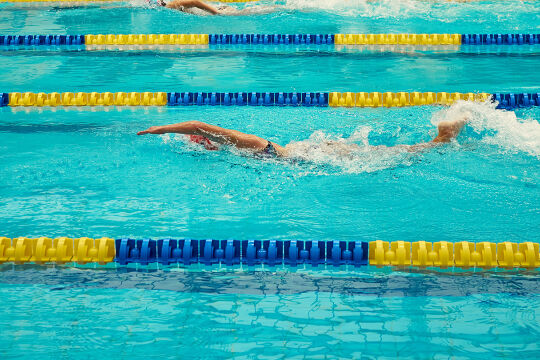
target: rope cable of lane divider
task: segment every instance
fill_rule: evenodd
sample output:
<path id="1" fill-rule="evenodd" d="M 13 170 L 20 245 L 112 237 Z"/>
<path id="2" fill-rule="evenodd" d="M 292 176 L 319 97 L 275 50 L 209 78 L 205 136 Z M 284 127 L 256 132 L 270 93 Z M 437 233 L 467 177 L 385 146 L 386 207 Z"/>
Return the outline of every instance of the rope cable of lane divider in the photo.
<path id="1" fill-rule="evenodd" d="M 60 237 L 53 239 L 45 237 L 35 238 L 20 237 L 12 239 L 0 236 L 0 263 L 13 262 L 17 264 L 28 263 L 54 263 L 61 264 L 74 262 L 79 264 L 94 263 L 105 264 L 113 262 L 123 266 L 132 263 L 144 265 L 152 263 L 189 265 L 198 263 L 208 265 L 220 263 L 229 266 L 244 264 L 249 266 L 265 264 L 269 266 L 284 265 L 296 266 L 302 264 L 307 264 L 315 267 L 319 265 L 349 265 L 357 267 L 369 265 L 380 267 L 385 266 L 403 267 L 472 268 L 492 269 L 497 267 L 509 269 L 520 268 L 534 269 L 540 267 L 539 244 L 534 242 L 515 243 L 511 242 L 480 242 L 476 243 L 465 241 L 454 243 L 445 241 L 431 242 L 421 241 L 413 242 L 399 241 L 389 242 L 378 240 L 370 242 L 358 241 L 244 240 L 141 239 L 79 238 Z"/>
<path id="2" fill-rule="evenodd" d="M 348 48 L 352 46 L 384 45 L 401 46 L 432 46 L 457 47 L 465 45 L 540 45 L 540 34 L 256 34 L 240 33 L 238 34 L 113 34 L 59 35 L 0 35 L 0 46 L 32 46 L 93 45 L 115 45 L 121 47 L 132 45 L 210 45 L 214 46 L 223 45 L 296 45 L 325 46 L 332 45 L 334 49 Z"/>
<path id="3" fill-rule="evenodd" d="M 503 109 L 510 109 L 540 106 L 540 92 L 532 93 L 500 93 L 490 94 L 486 93 L 408 92 L 269 92 L 117 92 L 65 92 L 61 93 L 57 92 L 48 93 L 40 92 L 14 92 L 12 93 L 0 93 L 0 107 L 6 106 L 15 107 L 54 107 L 58 106 L 71 107 L 100 106 L 228 106 L 258 106 L 347 107 L 401 107 L 435 105 L 448 106 L 459 100 L 464 101 L 484 102 L 488 101 L 497 102 L 497 107 Z"/>

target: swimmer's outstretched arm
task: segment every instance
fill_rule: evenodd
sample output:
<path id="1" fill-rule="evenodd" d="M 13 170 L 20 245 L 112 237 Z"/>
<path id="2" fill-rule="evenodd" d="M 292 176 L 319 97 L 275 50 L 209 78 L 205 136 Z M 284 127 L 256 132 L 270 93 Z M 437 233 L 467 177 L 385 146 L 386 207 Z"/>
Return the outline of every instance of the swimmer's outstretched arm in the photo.
<path id="1" fill-rule="evenodd" d="M 207 4 L 202 1 L 198 0 L 173 0 L 166 5 L 167 8 L 179 10 L 182 8 L 189 8 L 194 7 L 208 12 L 214 15 L 215 15 L 219 14 L 219 10 L 210 5 Z"/>
<path id="2" fill-rule="evenodd" d="M 175 133 L 189 135 L 200 135 L 205 137 L 214 142 L 221 144 L 232 145 L 240 149 L 255 151 L 261 151 L 265 149 L 269 141 L 255 135 L 246 134 L 236 130 L 227 129 L 217 126 L 197 121 L 189 121 L 185 122 L 161 126 L 153 126 L 143 131 L 138 132 L 137 135 Z M 272 142 L 277 152 L 281 155 L 285 155 L 285 149 L 279 145 Z"/>

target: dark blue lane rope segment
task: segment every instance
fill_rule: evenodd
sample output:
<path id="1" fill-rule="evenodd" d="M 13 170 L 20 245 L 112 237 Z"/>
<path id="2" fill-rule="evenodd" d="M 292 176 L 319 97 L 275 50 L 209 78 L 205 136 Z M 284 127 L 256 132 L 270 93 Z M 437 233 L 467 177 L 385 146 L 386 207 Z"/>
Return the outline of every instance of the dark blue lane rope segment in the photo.
<path id="1" fill-rule="evenodd" d="M 51 45 L 81 45 L 85 43 L 85 39 L 84 35 L 0 35 L 0 45 L 9 46 L 26 46 Z"/>
<path id="2" fill-rule="evenodd" d="M 527 45 L 536 45 L 540 43 L 540 34 L 462 34 L 462 45 Z"/>
<path id="3" fill-rule="evenodd" d="M 209 44 L 212 45 L 330 45 L 334 44 L 334 34 L 209 34 Z"/>
<path id="4" fill-rule="evenodd" d="M 117 239 L 115 243 L 116 247 L 116 262 L 121 265 L 136 263 L 144 265 L 149 263 L 156 262 L 166 265 L 177 263 L 186 265 L 199 263 L 209 265 L 220 263 L 229 266 L 244 264 L 250 266 L 264 264 L 270 266 L 283 265 L 296 266 L 300 264 L 310 264 L 314 266 L 321 264 L 327 264 L 337 266 L 349 264 L 356 266 L 363 266 L 368 264 L 368 243 L 360 241 L 330 241 L 268 240 L 264 241 L 254 240 L 221 240 L 163 239 L 158 240 L 144 239 L 140 240 L 128 239 Z"/>
<path id="5" fill-rule="evenodd" d="M 328 101 L 329 93 L 325 92 L 227 92 L 223 93 L 213 92 L 172 92 L 167 94 L 168 106 L 208 105 L 215 106 L 221 105 L 226 106 L 236 105 L 239 106 L 312 106 L 324 107 L 328 106 Z"/>
<path id="6" fill-rule="evenodd" d="M 506 94 L 500 93 L 496 93 L 492 95 L 492 100 L 498 102 L 497 108 L 510 110 L 518 108 L 523 108 L 535 106 L 540 106 L 540 93 L 510 93 Z"/>
<path id="7" fill-rule="evenodd" d="M 7 93 L 0 93 L 0 107 L 8 106 L 9 102 L 9 94 Z"/>

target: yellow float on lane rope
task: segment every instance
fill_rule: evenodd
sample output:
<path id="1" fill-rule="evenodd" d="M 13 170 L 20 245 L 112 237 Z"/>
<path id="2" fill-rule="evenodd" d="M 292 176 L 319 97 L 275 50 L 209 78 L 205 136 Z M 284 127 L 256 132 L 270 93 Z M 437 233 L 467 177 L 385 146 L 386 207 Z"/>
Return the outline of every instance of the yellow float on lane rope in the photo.
<path id="1" fill-rule="evenodd" d="M 469 101 L 484 102 L 490 99 L 491 94 L 485 93 L 465 93 L 427 92 L 423 93 L 417 92 L 384 92 L 386 93 L 374 92 L 370 93 L 364 92 L 355 93 L 351 92 L 329 92 L 329 106 L 334 107 L 378 107 L 382 106 L 387 107 L 394 107 L 417 106 L 433 104 L 446 105 L 450 105 L 459 100 Z"/>
<path id="2" fill-rule="evenodd" d="M 12 239 L 2 237 L 0 240 L 0 263 L 7 262 L 13 262 L 17 264 L 28 263 L 54 263 L 61 264 L 69 262 L 75 262 L 79 264 L 94 263 L 105 264 L 113 262 L 116 252 L 114 239 L 106 238 L 93 239 L 85 237 L 74 239 L 63 237 L 52 239 L 46 237 L 34 238 L 21 237 Z"/>
<path id="3" fill-rule="evenodd" d="M 113 93 L 109 92 L 100 93 L 94 92 L 88 93 L 84 92 L 44 93 L 38 93 L 26 92 L 24 93 L 10 93 L 8 105 L 14 107 L 22 106 L 26 107 L 33 106 L 41 107 L 46 106 L 114 106 L 163 106 L 167 105 L 167 93 L 163 92 L 132 92 L 128 93 L 122 92 Z"/>
<path id="4" fill-rule="evenodd" d="M 95 34 L 87 34 L 85 37 L 85 45 L 116 45 L 120 46 L 131 45 L 208 45 L 209 41 L 209 34 Z"/>
<path id="5" fill-rule="evenodd" d="M 534 269 L 540 267 L 540 244 L 531 242 L 518 243 L 506 242 L 499 243 L 485 242 L 476 243 L 465 241 L 454 243 L 444 241 L 431 243 L 423 241 L 410 243 L 402 241 L 396 241 L 391 243 L 377 240 L 369 243 L 369 264 L 378 267 L 392 265 L 392 266 L 437 267 L 441 268 L 456 267 L 466 269 L 475 267 L 489 269 L 498 267 L 507 269 L 520 268 Z"/>
<path id="6" fill-rule="evenodd" d="M 461 34 L 335 34 L 334 41 L 336 45 L 414 45 L 461 45 Z"/>

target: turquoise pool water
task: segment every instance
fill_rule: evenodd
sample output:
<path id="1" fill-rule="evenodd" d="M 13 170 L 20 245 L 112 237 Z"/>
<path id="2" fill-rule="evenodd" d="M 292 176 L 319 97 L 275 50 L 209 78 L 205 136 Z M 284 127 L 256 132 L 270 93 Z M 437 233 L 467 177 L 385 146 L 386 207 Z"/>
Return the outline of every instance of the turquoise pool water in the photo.
<path id="1" fill-rule="evenodd" d="M 184 358 L 208 359 L 227 358 L 251 359 L 256 358 L 358 358 L 369 359 L 422 358 L 484 359 L 488 357 L 509 359 L 536 358 L 538 353 L 538 276 L 451 276 L 366 272 L 348 273 L 330 272 L 216 272 L 199 271 L 117 272 L 113 270 L 39 269 L 28 267 L 23 271 L 2 271 L 2 310 L 0 339 L 4 358 L 86 359 L 92 357 L 141 359 Z"/>
<path id="2" fill-rule="evenodd" d="M 53 92 L 60 88 L 69 91 L 212 91 L 377 91 L 518 92 L 537 92 L 538 77 L 537 67 L 540 60 L 540 45 L 535 52 L 511 54 L 482 53 L 478 54 L 412 51 L 408 54 L 370 52 L 362 53 L 334 53 L 318 54 L 288 51 L 274 52 L 205 51 L 185 54 L 146 52 L 121 52 L 113 56 L 108 52 L 7 52 L 3 54 L 3 68 L 11 75 L 0 78 L 0 88 L 15 91 Z M 33 69 L 26 72 L 20 69 Z"/>
<path id="3" fill-rule="evenodd" d="M 248 239 L 459 241 L 539 241 L 540 207 L 540 110 L 533 108 L 509 112 L 494 109 L 494 105 L 459 103 L 448 109 L 436 106 L 394 109 L 206 107 L 49 109 L 0 108 L 0 236 L 56 236 Z M 366 358 L 522 359 L 539 357 L 539 278 L 536 272 L 493 272 L 471 271 L 420 272 L 411 270 L 330 268 L 227 269 L 198 267 L 65 267 L 0 264 L 0 355 L 2 359 L 21 358 L 240 358 Z M 232 50 L 92 52 L 0 49 L 2 68 L 0 91 L 436 91 L 539 92 L 539 47 L 468 48 L 457 51 L 416 49 L 402 52 L 395 49 L 352 51 Z M 279 13 L 237 17 L 197 17 L 170 11 L 149 9 L 139 4 L 107 4 L 69 9 L 50 9 L 35 5 L 0 4 L 0 34 L 284 32 L 293 33 L 385 32 L 442 32 L 457 33 L 540 32 L 540 3 L 533 1 L 478 2 L 462 4 L 410 0 L 406 1 L 356 2 L 288 1 Z M 137 137 L 134 133 L 149 126 L 196 119 L 259 135 L 281 144 L 294 142 L 299 161 L 262 160 L 233 151 L 206 152 L 178 136 Z M 456 142 L 416 154 L 392 146 L 429 141 L 436 133 L 436 123 L 469 112 L 472 119 Z M 360 144 L 361 150 L 346 157 L 320 150 L 326 140 Z"/>
<path id="4" fill-rule="evenodd" d="M 434 133 L 430 120 L 442 114 L 435 108 L 359 110 L 355 109 L 241 109 L 231 113 L 219 108 L 188 108 L 110 111 L 2 111 L 2 174 L 0 188 L 2 225 L 6 236 L 39 235 L 160 237 L 290 239 L 343 239 L 513 241 L 536 240 L 539 220 L 539 110 L 521 110 L 516 121 L 511 113 L 493 110 L 490 106 L 476 104 L 477 118 L 456 143 L 418 155 L 381 149 L 345 159 L 317 152 L 310 161 L 295 163 L 258 160 L 231 152 L 204 152 L 178 138 L 136 137 L 135 131 L 148 125 L 186 119 L 219 119 L 216 123 L 261 134 L 279 142 L 344 138 L 381 145 L 427 141 Z M 92 356 L 142 358 L 314 358 L 524 358 L 538 356 L 538 274 L 430 274 L 367 270 L 279 270 L 223 272 L 202 268 L 178 269 L 85 270 L 4 265 L 0 271 L 3 316 L 0 325 L 0 348 L 4 357 L 85 358 Z"/>
<path id="5" fill-rule="evenodd" d="M 352 239 L 419 240 L 523 241 L 536 239 L 538 227 L 540 133 L 539 109 L 522 110 L 517 113 L 496 110 L 486 105 L 457 105 L 451 112 L 474 111 L 474 123 L 459 137 L 459 142 L 423 153 L 411 153 L 382 147 L 369 152 L 369 145 L 411 144 L 429 141 L 437 133 L 431 121 L 452 117 L 437 107 L 393 109 L 236 108 L 192 107 L 110 110 L 45 110 L 41 112 L 2 108 L 2 173 L 10 175 L 0 178 L 1 214 L 5 236 L 32 235 L 70 236 L 159 237 L 289 239 Z M 330 139 L 363 145 L 362 151 L 345 158 L 313 147 L 302 162 L 267 160 L 245 157 L 233 151 L 208 152 L 187 144 L 182 136 L 138 137 L 136 132 L 151 125 L 176 122 L 189 119 L 206 121 L 266 137 L 277 143 L 297 142 L 297 153 L 302 156 L 301 144 L 315 147 Z"/>
<path id="6" fill-rule="evenodd" d="M 291 51 L 286 47 L 270 51 L 191 50 L 183 52 L 136 51 L 111 53 L 107 52 L 10 51 L 0 48 L 3 71 L 11 75 L 0 77 L 0 89 L 8 91 L 134 91 L 253 91 L 460 91 L 512 92 L 537 90 L 538 81 L 537 68 L 540 46 L 465 48 L 460 51 L 387 49 L 383 52 L 373 51 L 337 53 L 333 51 Z M 3 4 L 0 16 L 0 34 L 194 33 L 489 33 L 540 33 L 540 4 L 536 1 L 487 2 L 483 1 L 461 4 L 442 2 L 408 0 L 367 2 L 358 1 L 290 1 L 277 4 L 286 8 L 275 13 L 240 17 L 200 17 L 163 9 L 150 9 L 138 2 L 78 7 L 73 9 L 47 10 L 45 6 Z M 260 6 L 270 6 L 273 2 L 262 1 Z"/>
<path id="7" fill-rule="evenodd" d="M 71 9 L 57 9 L 35 4 L 1 4 L 0 29 L 1 33 L 56 33 L 60 34 L 89 33 L 228 33 L 401 33 L 503 33 L 529 32 L 538 33 L 540 15 L 538 2 L 533 0 L 481 1 L 459 4 L 454 2 L 423 0 L 388 0 L 376 1 L 354 0 L 349 1 L 331 0 L 306 0 L 270 1 L 265 0 L 256 3 L 232 5 L 239 8 L 255 6 L 281 6 L 275 13 L 238 17 L 199 17 L 165 9 L 150 9 L 141 1 L 75 7 Z"/>

